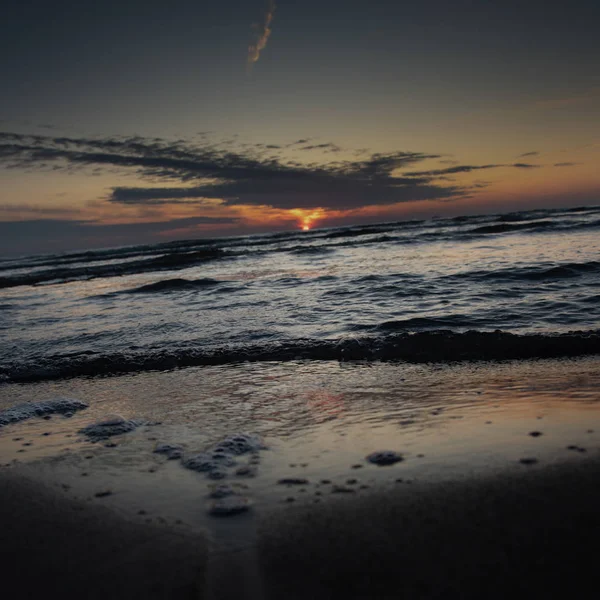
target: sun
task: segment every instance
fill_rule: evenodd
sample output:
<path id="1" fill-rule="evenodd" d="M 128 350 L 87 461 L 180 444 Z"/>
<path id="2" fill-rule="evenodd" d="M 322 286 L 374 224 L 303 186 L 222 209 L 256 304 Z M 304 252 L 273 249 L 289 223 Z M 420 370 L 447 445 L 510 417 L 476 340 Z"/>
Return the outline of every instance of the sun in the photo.
<path id="1" fill-rule="evenodd" d="M 310 231 L 315 225 L 315 221 L 322 219 L 326 216 L 324 209 L 320 208 L 311 210 L 299 209 L 293 209 L 289 210 L 290 214 L 297 219 L 298 227 L 303 231 Z"/>

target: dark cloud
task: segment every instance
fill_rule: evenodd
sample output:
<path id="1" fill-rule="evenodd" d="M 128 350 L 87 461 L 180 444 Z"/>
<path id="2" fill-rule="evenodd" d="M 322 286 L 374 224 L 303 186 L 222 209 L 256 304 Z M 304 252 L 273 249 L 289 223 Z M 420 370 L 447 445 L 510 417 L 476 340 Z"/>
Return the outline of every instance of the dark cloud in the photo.
<path id="1" fill-rule="evenodd" d="M 581 163 L 571 162 L 560 162 L 558 163 L 554 163 L 553 167 L 566 167 L 575 166 Z"/>
<path id="2" fill-rule="evenodd" d="M 234 226 L 238 219 L 223 217 L 212 218 L 206 217 L 191 217 L 158 222 L 141 222 L 121 224 L 97 224 L 84 220 L 38 219 L 23 221 L 0 221 L 0 254 L 11 255 L 44 251 L 60 251 L 79 247 L 86 248 L 145 243 L 152 243 L 180 238 L 183 232 L 192 232 L 197 228 L 208 225 L 229 225 Z"/>
<path id="3" fill-rule="evenodd" d="M 153 206 L 168 205 L 181 205 L 203 207 L 201 206 L 214 205 L 209 200 L 205 193 L 202 193 L 202 188 L 167 188 L 153 187 L 149 188 L 143 187 L 116 187 L 111 190 L 108 200 L 113 203 L 125 205 L 138 205 Z"/>
<path id="4" fill-rule="evenodd" d="M 517 158 L 529 157 L 533 156 L 537 156 L 541 153 L 538 151 L 530 151 L 519 155 Z"/>
<path id="5" fill-rule="evenodd" d="M 524 163 L 516 163 L 512 164 L 497 164 L 475 165 L 461 165 L 440 169 L 425 171 L 416 171 L 403 173 L 404 176 L 409 177 L 434 178 L 437 180 L 444 178 L 441 176 L 462 173 L 468 173 L 474 171 L 488 169 L 492 169 L 504 167 L 509 167 L 525 169 L 526 168 L 537 168 L 541 165 L 535 165 Z"/>
<path id="6" fill-rule="evenodd" d="M 127 234 L 144 233 L 159 233 L 204 225 L 221 224 L 231 224 L 237 222 L 238 218 L 226 217 L 210 217 L 198 216 L 164 221 L 115 224 L 98 224 L 85 220 L 42 219 L 23 221 L 8 221 L 0 222 L 0 233 L 7 236 L 11 228 L 20 228 L 20 234 L 38 235 L 48 230 L 61 233 L 68 233 L 74 230 L 81 232 L 94 233 L 109 231 Z"/>
<path id="7" fill-rule="evenodd" d="M 96 174 L 116 169 L 132 171 L 142 179 L 161 180 L 172 185 L 157 187 L 114 188 L 109 198 L 111 202 L 126 204 L 158 204 L 187 202 L 191 199 L 222 199 L 227 203 L 267 205 L 282 208 L 351 208 L 371 204 L 392 204 L 405 201 L 454 197 L 464 191 L 456 187 L 432 184 L 430 174 L 405 176 L 396 175 L 398 170 L 427 159 L 437 159 L 440 155 L 414 152 L 377 153 L 357 160 L 303 164 L 286 162 L 282 156 L 262 156 L 255 146 L 243 151 L 229 143 L 196 145 L 179 140 L 174 142 L 136 137 L 102 138 L 78 138 L 0 133 L 0 163 L 9 168 L 66 170 L 83 169 Z M 336 145 L 324 142 L 319 148 L 331 150 Z M 186 184 L 187 188 L 177 187 Z"/>
<path id="8" fill-rule="evenodd" d="M 36 205 L 32 205 L 24 204 L 20 205 L 16 204 L 0 204 L 0 212 L 9 213 L 21 213 L 36 214 L 59 215 L 73 214 L 74 212 L 78 212 L 78 209 L 58 207 L 47 207 Z"/>
<path id="9" fill-rule="evenodd" d="M 405 176 L 412 177 L 434 177 L 438 178 L 438 176 L 451 174 L 466 173 L 477 170 L 497 168 L 506 165 L 494 164 L 488 164 L 486 165 L 460 165 L 441 169 L 425 171 L 416 171 L 404 173 Z"/>
<path id="10" fill-rule="evenodd" d="M 300 150 L 306 151 L 315 150 L 327 150 L 331 152 L 340 152 L 341 148 L 337 145 L 332 143 L 322 143 L 320 144 L 303 146 Z"/>

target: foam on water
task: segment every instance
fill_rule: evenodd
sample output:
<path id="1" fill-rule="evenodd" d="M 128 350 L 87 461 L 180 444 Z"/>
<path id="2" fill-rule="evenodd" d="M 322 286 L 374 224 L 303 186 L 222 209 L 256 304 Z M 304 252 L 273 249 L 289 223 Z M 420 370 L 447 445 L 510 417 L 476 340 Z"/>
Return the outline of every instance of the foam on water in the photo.
<path id="1" fill-rule="evenodd" d="M 154 453 L 166 455 L 169 460 L 173 460 L 182 458 L 184 450 L 182 446 L 178 445 L 170 444 L 160 444 L 155 447 Z"/>
<path id="2" fill-rule="evenodd" d="M 371 463 L 380 466 L 389 466 L 395 464 L 404 460 L 403 456 L 395 451 L 387 450 L 377 451 L 370 454 L 366 457 L 366 460 Z"/>
<path id="3" fill-rule="evenodd" d="M 119 415 L 110 415 L 100 421 L 90 424 L 79 431 L 93 441 L 98 441 L 110 438 L 110 437 L 134 431 L 141 423 L 137 421 L 126 419 Z"/>
<path id="4" fill-rule="evenodd" d="M 236 458 L 245 454 L 252 453 L 257 454 L 260 450 L 267 449 L 261 437 L 255 434 L 247 433 L 237 433 L 226 437 L 212 447 L 201 453 L 190 456 L 184 457 L 182 464 L 185 468 L 204 473 L 211 479 L 223 479 L 229 475 L 228 469 L 238 464 Z M 250 474 L 248 471 L 241 474 Z"/>
<path id="5" fill-rule="evenodd" d="M 86 409 L 89 405 L 77 399 L 61 398 L 52 400 L 28 403 L 19 405 L 0 412 L 0 427 L 6 425 L 26 420 L 31 418 L 54 414 L 70 415 L 79 410 Z"/>

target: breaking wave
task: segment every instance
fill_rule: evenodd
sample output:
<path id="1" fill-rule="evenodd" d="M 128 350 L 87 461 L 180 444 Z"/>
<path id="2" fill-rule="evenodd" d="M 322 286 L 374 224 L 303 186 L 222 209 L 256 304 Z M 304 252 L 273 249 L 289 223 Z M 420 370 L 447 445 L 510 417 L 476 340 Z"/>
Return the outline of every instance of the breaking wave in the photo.
<path id="1" fill-rule="evenodd" d="M 384 323 L 380 329 L 386 334 L 379 336 L 350 337 L 334 340 L 315 340 L 307 339 L 208 349 L 202 348 L 165 348 L 158 350 L 108 354 L 90 352 L 72 355 L 67 358 L 63 355 L 40 359 L 33 364 L 14 364 L 0 367 L 0 380 L 6 382 L 29 382 L 86 376 L 102 376 L 151 371 L 160 371 L 202 365 L 220 365 L 252 361 L 332 360 L 343 361 L 403 361 L 412 363 L 502 360 L 569 357 L 600 354 L 600 330 L 586 331 L 574 331 L 558 334 L 514 334 L 498 330 L 493 332 L 469 331 L 461 333 L 445 330 L 394 333 L 395 326 Z"/>

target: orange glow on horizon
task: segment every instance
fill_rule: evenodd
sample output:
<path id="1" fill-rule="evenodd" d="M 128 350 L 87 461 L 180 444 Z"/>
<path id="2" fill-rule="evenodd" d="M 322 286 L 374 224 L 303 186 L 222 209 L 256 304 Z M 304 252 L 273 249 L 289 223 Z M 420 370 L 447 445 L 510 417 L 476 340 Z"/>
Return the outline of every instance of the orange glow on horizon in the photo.
<path id="1" fill-rule="evenodd" d="M 323 208 L 318 208 L 311 211 L 306 210 L 302 209 L 293 209 L 288 212 L 295 217 L 298 218 L 299 222 L 298 224 L 300 228 L 304 231 L 309 231 L 313 226 L 316 220 L 322 219 L 326 216 L 326 212 Z"/>

